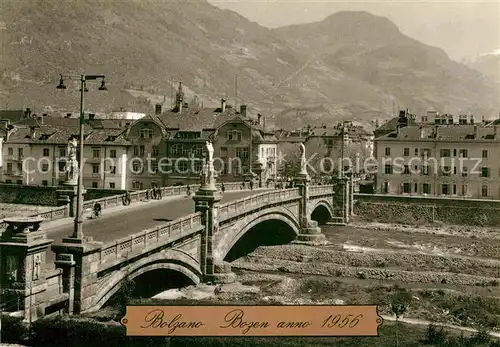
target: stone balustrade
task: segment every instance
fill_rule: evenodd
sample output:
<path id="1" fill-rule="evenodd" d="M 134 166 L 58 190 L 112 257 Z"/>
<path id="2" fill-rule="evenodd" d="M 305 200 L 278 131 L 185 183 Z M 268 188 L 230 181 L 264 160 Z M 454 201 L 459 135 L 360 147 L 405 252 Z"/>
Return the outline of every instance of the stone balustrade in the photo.
<path id="1" fill-rule="evenodd" d="M 309 196 L 310 198 L 323 195 L 332 193 L 334 189 L 334 185 L 319 185 L 317 186 L 313 186 L 309 187 Z"/>
<path id="2" fill-rule="evenodd" d="M 250 211 L 256 209 L 278 202 L 286 201 L 287 200 L 300 198 L 300 193 L 298 188 L 289 188 L 291 189 L 279 190 L 258 194 L 245 198 L 219 205 L 219 221 L 223 221 Z"/>
<path id="3" fill-rule="evenodd" d="M 145 230 L 130 236 L 120 239 L 115 242 L 104 245 L 101 250 L 100 260 L 100 264 L 104 264 L 110 261 L 122 258 L 132 253 L 138 252 L 141 253 L 147 248 L 155 248 L 163 244 L 171 242 L 188 235 L 194 230 L 202 227 L 201 218 L 201 213 L 194 213 L 189 215 L 167 223 L 154 228 Z"/>
<path id="4" fill-rule="evenodd" d="M 118 194 L 120 195 L 111 196 L 92 200 L 84 201 L 83 207 L 83 211 L 91 210 L 96 203 L 100 203 L 103 210 L 105 209 L 122 205 L 123 194 Z M 41 217 L 48 221 L 60 219 L 69 217 L 69 212 L 67 206 L 63 206 L 41 213 L 28 216 L 31 217 Z M 161 197 L 175 196 L 187 194 L 187 185 L 183 186 L 177 186 L 161 187 Z M 224 184 L 226 191 L 232 191 L 241 190 L 244 186 L 244 189 L 249 189 L 249 182 L 229 182 Z M 146 198 L 148 189 L 144 190 L 141 190 L 130 192 L 131 203 L 139 202 Z M 0 233 L 6 228 L 7 224 L 2 220 L 0 220 Z M 193 192 L 201 186 L 198 184 L 196 185 L 190 185 L 191 192 Z M 218 189 L 221 189 L 221 183 L 217 184 Z"/>

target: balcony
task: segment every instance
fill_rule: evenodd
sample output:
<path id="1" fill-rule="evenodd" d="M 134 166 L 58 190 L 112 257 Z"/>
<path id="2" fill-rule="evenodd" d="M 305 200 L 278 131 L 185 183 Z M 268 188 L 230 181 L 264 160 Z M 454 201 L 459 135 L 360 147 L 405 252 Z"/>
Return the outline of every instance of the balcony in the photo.
<path id="1" fill-rule="evenodd" d="M 8 170 L 9 171 L 5 171 L 5 175 L 13 177 L 23 177 L 23 173 L 22 171 L 18 171 Z"/>
<path id="2" fill-rule="evenodd" d="M 24 157 L 24 155 L 6 155 L 5 158 L 6 161 L 23 161 Z"/>
<path id="3" fill-rule="evenodd" d="M 102 159 L 101 157 L 91 157 L 93 158 L 89 158 L 88 161 L 90 163 L 100 163 Z"/>

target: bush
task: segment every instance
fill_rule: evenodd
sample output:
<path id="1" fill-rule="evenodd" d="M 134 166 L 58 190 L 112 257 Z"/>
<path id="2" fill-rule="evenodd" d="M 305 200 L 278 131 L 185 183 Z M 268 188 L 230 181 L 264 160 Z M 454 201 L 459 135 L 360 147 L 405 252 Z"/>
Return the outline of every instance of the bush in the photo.
<path id="1" fill-rule="evenodd" d="M 425 343 L 430 344 L 434 344 L 440 346 L 444 345 L 447 339 L 447 333 L 444 329 L 443 327 L 438 328 L 436 325 L 432 324 L 431 323 L 428 327 L 426 332 Z"/>
<path id="2" fill-rule="evenodd" d="M 30 331 L 28 325 L 23 322 L 23 318 L 13 317 L 8 315 L 0 314 L 1 324 L 1 341 L 5 343 L 16 343 L 21 344 L 28 340 L 30 336 Z"/>

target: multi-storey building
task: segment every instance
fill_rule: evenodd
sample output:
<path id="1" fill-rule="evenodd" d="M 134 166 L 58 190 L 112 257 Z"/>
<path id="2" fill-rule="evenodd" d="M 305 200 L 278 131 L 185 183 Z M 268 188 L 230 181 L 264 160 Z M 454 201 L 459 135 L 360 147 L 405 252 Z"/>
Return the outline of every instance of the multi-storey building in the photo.
<path id="1" fill-rule="evenodd" d="M 32 185 L 61 185 L 65 179 L 64 167 L 67 155 L 66 151 L 68 142 L 72 138 L 79 138 L 79 120 L 66 118 L 44 116 L 40 117 L 31 114 L 22 119 L 2 118 L 4 133 L 1 155 L 2 159 L 1 175 L 0 180 L 5 183 Z M 84 127 L 84 153 L 83 182 L 86 187 L 126 189 L 127 168 L 121 163 L 126 162 L 128 149 L 131 144 L 124 138 L 124 129 L 120 129 L 116 123 L 101 120 L 92 121 L 88 120 Z M 13 120 L 13 124 L 9 124 L 11 119 Z"/>
<path id="2" fill-rule="evenodd" d="M 257 120 L 250 118 L 246 112 L 246 106 L 242 105 L 239 112 L 222 99 L 220 108 L 204 108 L 183 104 L 182 107 L 178 104 L 174 109 L 161 115 L 161 119 L 166 128 L 167 135 L 164 139 L 165 147 L 165 155 L 170 158 L 169 169 L 163 171 L 163 181 L 165 185 L 176 184 L 183 182 L 197 182 L 203 164 L 205 141 L 212 141 L 214 149 L 214 166 L 218 173 L 218 181 L 233 181 L 254 177 L 264 182 L 269 179 L 274 179 L 276 172 L 276 160 L 277 142 L 274 133 L 265 129 L 262 116 L 258 115 Z"/>
<path id="3" fill-rule="evenodd" d="M 481 198 L 500 199 L 500 132 L 496 125 L 488 126 L 482 122 L 478 124 L 468 116 L 460 118 L 458 125 L 452 117 L 446 117 L 446 122 L 442 122 L 440 115 L 439 122 L 427 119 L 425 123 L 419 125 L 399 126 L 396 130 L 375 139 L 375 151 L 379 165 L 377 176 L 376 191 L 380 193 L 417 195 L 416 194 L 443 196 L 459 196 L 473 198 Z"/>

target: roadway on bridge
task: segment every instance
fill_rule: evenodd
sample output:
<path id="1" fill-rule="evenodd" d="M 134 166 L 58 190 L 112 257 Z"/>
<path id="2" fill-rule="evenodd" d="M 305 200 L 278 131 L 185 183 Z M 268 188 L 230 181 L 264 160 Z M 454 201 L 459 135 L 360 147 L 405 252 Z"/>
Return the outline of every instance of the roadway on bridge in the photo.
<path id="1" fill-rule="evenodd" d="M 163 202 L 154 201 L 141 203 L 137 203 L 137 208 L 118 211 L 107 215 L 105 209 L 101 218 L 94 220 L 88 219 L 84 219 L 83 226 L 83 232 L 85 236 L 91 236 L 95 240 L 105 242 L 111 242 L 127 236 L 182 217 L 194 213 L 194 202 L 192 198 L 186 196 L 166 200 Z M 54 240 L 55 244 L 60 243 L 63 238 L 70 236 L 73 232 L 73 223 L 58 226 L 47 230 L 47 237 Z M 239 199 L 256 194 L 262 193 L 269 190 L 226 192 L 223 197 L 221 203 Z M 55 259 L 53 252 L 47 252 L 47 262 L 53 262 Z"/>

